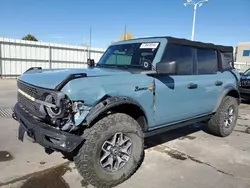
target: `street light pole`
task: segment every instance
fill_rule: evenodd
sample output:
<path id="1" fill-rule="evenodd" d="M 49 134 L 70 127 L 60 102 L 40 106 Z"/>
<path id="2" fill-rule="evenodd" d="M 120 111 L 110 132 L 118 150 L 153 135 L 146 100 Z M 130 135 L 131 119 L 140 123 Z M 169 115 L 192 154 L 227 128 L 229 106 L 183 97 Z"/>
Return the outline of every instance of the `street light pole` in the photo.
<path id="1" fill-rule="evenodd" d="M 194 6 L 194 12 L 193 19 L 192 32 L 191 39 L 193 42 L 194 38 L 195 26 L 196 19 L 196 15 L 197 5 Z"/>
<path id="2" fill-rule="evenodd" d="M 193 42 L 194 38 L 195 29 L 196 15 L 197 7 L 201 7 L 205 1 L 207 4 L 208 0 L 202 0 L 196 3 L 195 4 L 194 0 L 187 0 L 187 2 L 183 4 L 185 5 L 183 6 L 192 5 L 194 6 L 193 22 L 192 29 L 191 39 Z"/>

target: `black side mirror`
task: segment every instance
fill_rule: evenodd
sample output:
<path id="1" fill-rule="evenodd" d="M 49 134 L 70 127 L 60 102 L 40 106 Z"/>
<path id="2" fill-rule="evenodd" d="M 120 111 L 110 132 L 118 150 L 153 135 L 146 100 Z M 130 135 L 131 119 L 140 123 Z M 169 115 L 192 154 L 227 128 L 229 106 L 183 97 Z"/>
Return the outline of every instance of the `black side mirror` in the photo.
<path id="1" fill-rule="evenodd" d="M 87 59 L 87 63 L 89 67 L 94 67 L 95 66 L 95 62 L 94 59 Z"/>
<path id="2" fill-rule="evenodd" d="M 177 67 L 176 66 L 176 62 L 174 61 L 170 62 L 160 62 L 156 64 L 156 72 L 159 74 L 176 74 Z"/>

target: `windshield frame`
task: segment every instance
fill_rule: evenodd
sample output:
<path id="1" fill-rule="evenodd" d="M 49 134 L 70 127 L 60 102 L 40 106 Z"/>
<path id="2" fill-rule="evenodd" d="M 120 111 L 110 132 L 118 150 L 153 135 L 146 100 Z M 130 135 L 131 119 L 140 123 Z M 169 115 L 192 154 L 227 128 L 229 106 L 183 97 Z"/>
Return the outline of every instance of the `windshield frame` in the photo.
<path id="1" fill-rule="evenodd" d="M 143 39 L 135 39 L 124 41 L 117 42 L 109 46 L 109 47 L 104 53 L 97 64 L 95 65 L 98 67 L 102 67 L 106 66 L 107 68 L 110 67 L 116 67 L 136 68 L 140 68 L 143 72 L 142 66 L 137 67 L 133 65 L 114 65 L 102 64 L 100 63 L 102 59 L 108 51 L 108 49 L 112 46 L 127 44 L 144 43 L 159 43 L 157 51 L 152 62 L 152 67 L 155 67 L 158 62 L 160 62 L 162 55 L 164 51 L 165 47 L 167 43 L 167 39 L 165 38 L 145 38 Z"/>
<path id="2" fill-rule="evenodd" d="M 113 45 L 108 48 L 103 56 L 98 63 L 98 66 L 116 67 L 137 68 L 143 68 L 142 64 L 141 64 L 143 60 L 142 58 L 144 58 L 143 53 L 150 53 L 152 60 L 151 65 L 154 60 L 156 56 L 158 50 L 160 46 L 160 45 L 159 41 L 152 47 L 143 47 L 143 45 L 148 44 L 154 44 L 152 43 L 139 43 L 123 44 Z M 113 64 L 110 64 L 110 60 L 111 62 Z"/>

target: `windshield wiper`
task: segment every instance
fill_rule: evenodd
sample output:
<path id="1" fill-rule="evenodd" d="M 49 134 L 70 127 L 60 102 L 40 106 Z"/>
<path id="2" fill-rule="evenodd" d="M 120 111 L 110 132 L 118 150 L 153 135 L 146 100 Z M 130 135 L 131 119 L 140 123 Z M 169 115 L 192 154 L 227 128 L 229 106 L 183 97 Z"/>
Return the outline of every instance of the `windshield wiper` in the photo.
<path id="1" fill-rule="evenodd" d="M 98 64 L 95 66 L 100 67 L 117 67 L 117 65 L 109 64 Z"/>
<path id="2" fill-rule="evenodd" d="M 127 65 L 117 65 L 118 68 L 122 68 L 127 69 L 130 67 Z"/>
<path id="3" fill-rule="evenodd" d="M 96 67 L 103 67 L 103 64 L 96 64 Z"/>

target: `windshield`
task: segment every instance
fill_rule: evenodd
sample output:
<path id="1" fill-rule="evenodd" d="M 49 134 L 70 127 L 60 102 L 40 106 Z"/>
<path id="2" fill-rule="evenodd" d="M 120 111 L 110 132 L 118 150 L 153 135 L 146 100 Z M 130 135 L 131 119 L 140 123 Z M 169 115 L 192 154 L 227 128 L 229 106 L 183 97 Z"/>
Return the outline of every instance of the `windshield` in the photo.
<path id="1" fill-rule="evenodd" d="M 249 69 L 245 71 L 244 74 L 244 75 L 249 76 L 250 76 L 250 69 Z"/>
<path id="2" fill-rule="evenodd" d="M 159 43 L 130 43 L 132 44 L 128 44 L 114 45 L 109 47 L 104 54 L 100 60 L 98 64 L 100 66 L 106 65 L 107 66 L 117 66 L 135 67 L 140 68 L 143 66 L 143 62 L 146 61 L 150 63 L 150 65 L 153 61 L 155 57 L 157 51 L 159 47 Z"/>

